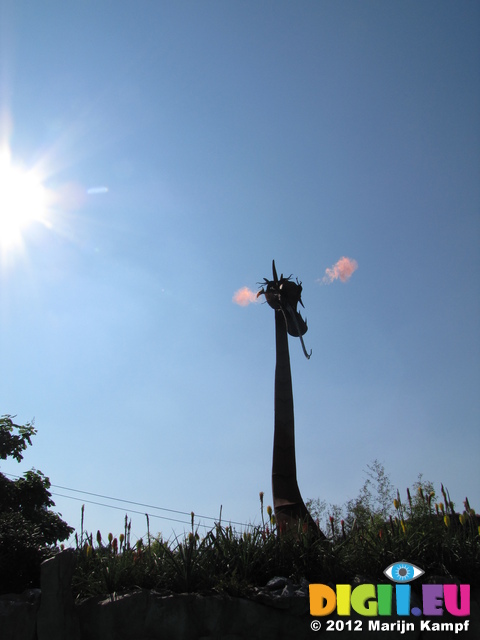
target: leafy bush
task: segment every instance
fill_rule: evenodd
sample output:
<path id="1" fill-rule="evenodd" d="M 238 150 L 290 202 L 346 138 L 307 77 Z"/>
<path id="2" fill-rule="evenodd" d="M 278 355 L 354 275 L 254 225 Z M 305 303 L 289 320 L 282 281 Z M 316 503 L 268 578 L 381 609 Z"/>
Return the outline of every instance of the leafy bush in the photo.
<path id="1" fill-rule="evenodd" d="M 278 535 L 271 508 L 267 507 L 267 525 L 264 519 L 262 493 L 261 502 L 262 525 L 245 532 L 237 532 L 230 527 L 218 524 L 201 539 L 194 529 L 192 513 L 192 530 L 182 541 L 176 540 L 170 544 L 159 538 L 140 541 L 134 547 L 130 546 L 128 521 L 119 542 L 110 534 L 105 545 L 98 531 L 95 546 L 92 536 L 82 534 L 77 546 L 77 566 L 74 578 L 74 592 L 79 597 L 116 593 L 140 587 L 177 592 L 225 592 L 231 595 L 243 595 L 277 575 L 285 576 L 298 583 L 303 577 L 310 582 L 351 583 L 360 576 L 372 582 L 387 582 L 382 572 L 390 564 L 405 559 L 421 567 L 425 572 L 424 580 L 433 575 L 441 576 L 448 580 L 457 578 L 473 585 L 480 584 L 480 533 L 478 518 L 466 499 L 463 514 L 456 513 L 446 490 L 442 487 L 443 502 L 436 503 L 432 484 L 418 479 L 413 496 L 408 489 L 405 506 L 396 492 L 396 497 L 382 466 L 375 463 L 369 468 L 372 474 L 367 485 L 362 488 L 359 498 L 348 503 L 344 509 L 338 507 L 326 521 L 330 537 L 326 541 L 300 530 L 293 535 Z"/>
<path id="2" fill-rule="evenodd" d="M 50 510 L 54 503 L 49 492 L 50 482 L 41 472 L 33 469 L 17 480 L 10 480 L 0 473 L 0 593 L 13 592 L 21 592 L 28 587 L 39 587 L 40 563 L 55 550 L 57 542 L 66 540 L 73 531 L 58 515 Z M 31 437 L 37 433 L 32 423 L 17 426 L 13 421 L 12 416 L 5 415 L 0 418 L 0 460 L 11 456 L 19 462 L 23 459 L 22 453 L 31 442 Z"/>

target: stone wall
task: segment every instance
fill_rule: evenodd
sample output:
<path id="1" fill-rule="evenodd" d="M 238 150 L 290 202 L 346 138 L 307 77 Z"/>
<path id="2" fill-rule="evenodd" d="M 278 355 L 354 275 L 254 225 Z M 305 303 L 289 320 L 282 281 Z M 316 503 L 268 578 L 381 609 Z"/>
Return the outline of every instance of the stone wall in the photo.
<path id="1" fill-rule="evenodd" d="M 0 596 L 0 640 L 258 640 L 300 640 L 322 636 L 339 640 L 367 635 L 374 640 L 404 638 L 411 640 L 430 638 L 432 631 L 421 632 L 419 620 L 412 616 L 402 620 L 415 623 L 415 630 L 405 632 L 401 625 L 398 630 L 376 631 L 368 630 L 368 618 L 357 618 L 362 622 L 363 633 L 346 630 L 336 630 L 330 635 L 326 629 L 326 620 L 321 620 L 321 631 L 312 631 L 310 625 L 314 619 L 309 613 L 308 584 L 294 585 L 284 578 L 275 578 L 262 589 L 257 589 L 250 598 L 192 594 L 162 594 L 141 589 L 119 597 L 103 598 L 90 598 L 80 603 L 74 604 L 70 588 L 74 562 L 74 550 L 67 550 L 42 564 L 41 590 L 30 590 L 21 595 Z M 447 640 L 467 637 L 477 640 L 480 636 L 480 589 L 472 591 L 470 623 L 468 631 L 442 631 L 434 636 Z M 439 621 L 463 622 L 463 619 L 444 616 Z M 381 617 L 381 622 L 396 623 L 397 619 Z M 347 619 L 331 615 L 330 620 L 341 620 L 344 624 Z M 348 619 L 355 626 L 353 617 Z"/>

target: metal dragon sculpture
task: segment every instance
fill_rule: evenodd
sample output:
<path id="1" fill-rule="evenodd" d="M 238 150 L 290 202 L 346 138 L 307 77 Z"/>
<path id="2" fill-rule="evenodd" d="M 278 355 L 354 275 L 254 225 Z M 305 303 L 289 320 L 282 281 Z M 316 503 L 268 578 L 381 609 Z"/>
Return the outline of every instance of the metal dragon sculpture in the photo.
<path id="1" fill-rule="evenodd" d="M 284 279 L 283 274 L 278 278 L 274 260 L 272 264 L 273 281 L 265 278 L 257 297 L 264 295 L 266 301 L 275 312 L 276 350 L 274 439 L 272 473 L 272 485 L 275 516 L 278 528 L 281 533 L 290 530 L 297 532 L 300 527 L 324 538 L 324 536 L 315 523 L 306 508 L 298 487 L 296 473 L 293 395 L 288 342 L 288 334 L 294 337 L 299 337 L 307 360 L 312 354 L 307 352 L 303 339 L 308 328 L 306 322 L 297 310 L 298 302 L 303 306 L 301 298 L 302 286 L 300 281 L 291 281 L 292 275 Z"/>

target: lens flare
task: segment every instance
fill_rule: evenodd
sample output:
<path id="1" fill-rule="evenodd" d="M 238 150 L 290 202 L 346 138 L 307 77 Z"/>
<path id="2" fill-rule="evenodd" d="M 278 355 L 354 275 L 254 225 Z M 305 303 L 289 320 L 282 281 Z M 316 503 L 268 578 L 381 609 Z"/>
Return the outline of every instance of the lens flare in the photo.
<path id="1" fill-rule="evenodd" d="M 9 149 L 0 149 L 0 248 L 3 252 L 22 245 L 22 235 L 26 228 L 35 221 L 46 224 L 47 202 L 47 189 L 43 186 L 40 176 L 33 170 L 27 170 L 12 164 Z"/>

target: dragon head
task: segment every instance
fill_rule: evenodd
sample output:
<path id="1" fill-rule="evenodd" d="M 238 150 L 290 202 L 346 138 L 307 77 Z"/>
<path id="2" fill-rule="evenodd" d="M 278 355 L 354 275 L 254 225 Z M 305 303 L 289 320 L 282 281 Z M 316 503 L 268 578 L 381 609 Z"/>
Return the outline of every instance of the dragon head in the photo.
<path id="1" fill-rule="evenodd" d="M 272 261 L 273 280 L 264 279 L 263 285 L 257 294 L 257 299 L 260 295 L 264 295 L 267 303 L 276 311 L 282 311 L 285 318 L 287 330 L 291 336 L 300 338 L 304 352 L 308 359 L 312 353 L 308 354 L 304 345 L 302 336 L 306 333 L 308 329 L 306 321 L 297 310 L 297 306 L 299 303 L 304 306 L 301 299 L 302 285 L 297 278 L 295 283 L 292 279 L 292 275 L 284 277 L 282 273 L 279 279 L 275 266 L 275 260 Z"/>

